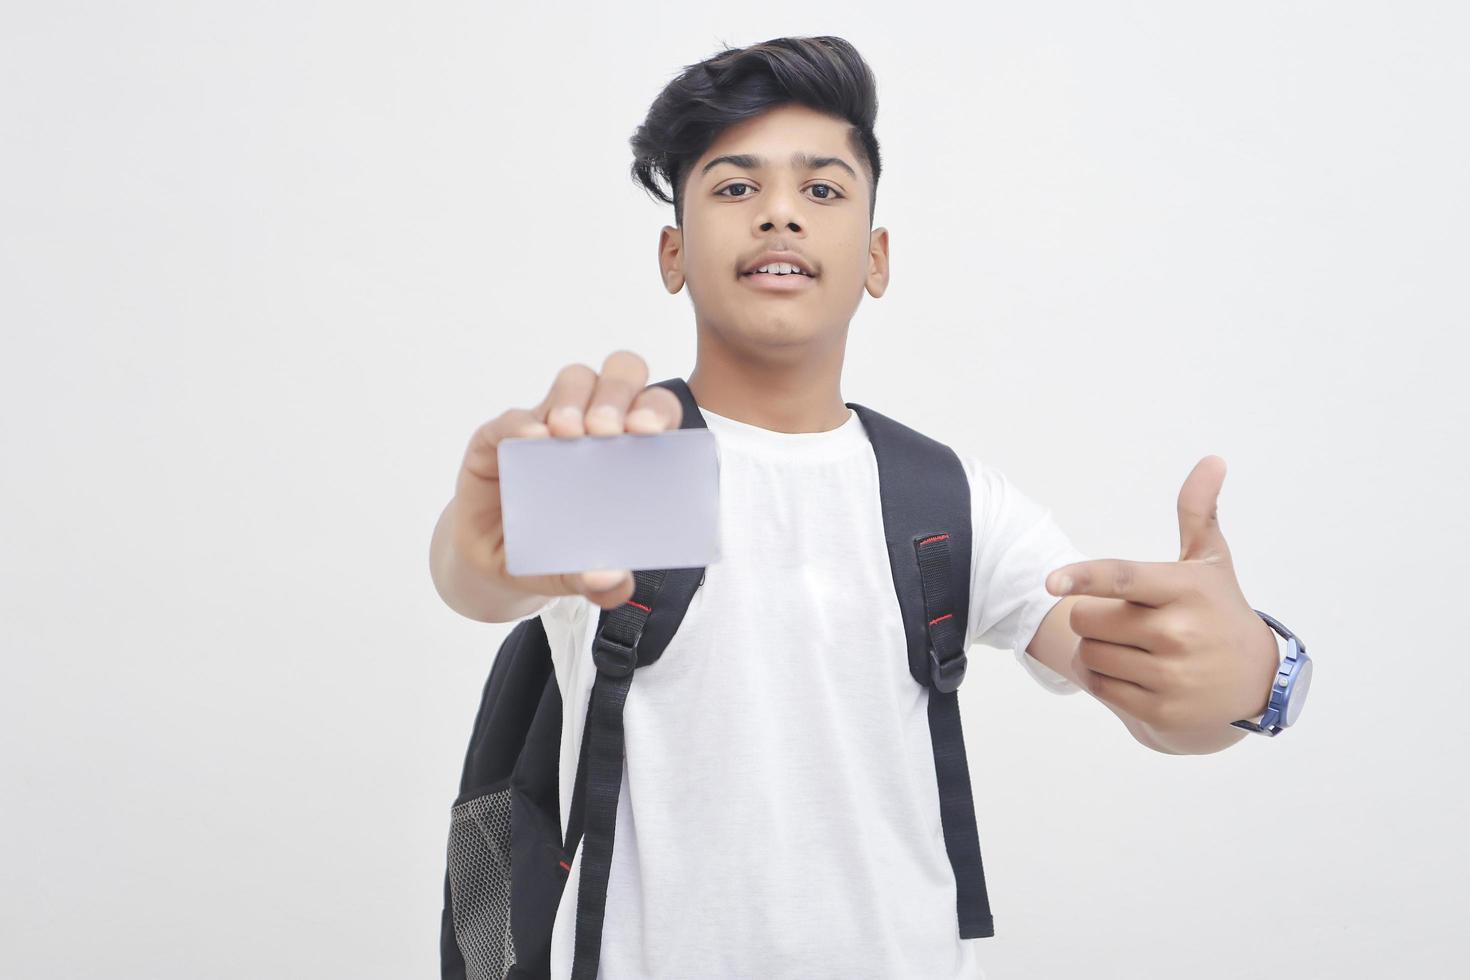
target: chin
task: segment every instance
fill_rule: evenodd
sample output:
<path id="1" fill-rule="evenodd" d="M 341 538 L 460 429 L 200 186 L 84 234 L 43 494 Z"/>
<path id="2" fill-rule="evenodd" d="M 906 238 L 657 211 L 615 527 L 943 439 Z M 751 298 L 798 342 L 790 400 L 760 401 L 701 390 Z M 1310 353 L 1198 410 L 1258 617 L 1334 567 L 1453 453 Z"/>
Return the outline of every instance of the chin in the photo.
<path id="1" fill-rule="evenodd" d="M 735 333 L 747 345 L 766 349 L 791 348 L 796 349 L 805 348 L 821 338 L 823 331 L 806 316 L 797 316 L 782 311 L 763 311 L 754 315 L 749 310 L 737 322 Z"/>

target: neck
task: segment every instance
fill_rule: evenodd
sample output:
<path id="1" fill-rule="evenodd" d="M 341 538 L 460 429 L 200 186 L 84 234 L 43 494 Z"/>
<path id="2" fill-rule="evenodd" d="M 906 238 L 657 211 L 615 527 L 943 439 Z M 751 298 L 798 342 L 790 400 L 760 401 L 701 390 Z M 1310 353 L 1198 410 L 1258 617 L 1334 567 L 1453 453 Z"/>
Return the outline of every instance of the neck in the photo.
<path id="1" fill-rule="evenodd" d="M 842 426 L 851 415 L 839 390 L 844 349 L 839 344 L 831 351 L 820 351 L 784 362 L 755 359 L 732 350 L 701 330 L 695 367 L 686 381 L 699 407 L 731 419 L 786 434 L 828 431 Z"/>

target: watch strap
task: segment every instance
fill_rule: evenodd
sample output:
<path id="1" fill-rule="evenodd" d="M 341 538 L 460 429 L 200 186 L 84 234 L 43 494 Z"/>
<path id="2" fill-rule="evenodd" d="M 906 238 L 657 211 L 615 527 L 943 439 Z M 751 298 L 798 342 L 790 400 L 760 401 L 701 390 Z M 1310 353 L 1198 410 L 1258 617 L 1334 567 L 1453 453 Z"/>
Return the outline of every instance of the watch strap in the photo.
<path id="1" fill-rule="evenodd" d="M 1277 675 L 1273 675 L 1273 686 L 1279 673 L 1281 666 L 1285 664 L 1286 660 L 1290 653 L 1290 642 L 1280 634 L 1273 630 L 1273 635 L 1276 641 L 1278 650 Z M 1241 720 L 1248 721 L 1259 727 L 1269 708 L 1269 704 L 1267 709 L 1250 718 Z M 1271 695 L 1268 692 L 1268 703 Z"/>
<path id="2" fill-rule="evenodd" d="M 1282 711 L 1271 711 L 1270 702 L 1275 698 L 1277 685 L 1281 675 L 1281 670 L 1291 653 L 1291 642 L 1286 634 L 1291 633 L 1279 621 L 1259 610 L 1253 610 L 1270 626 L 1277 643 L 1278 654 L 1277 671 L 1273 676 L 1272 687 L 1268 694 L 1268 706 L 1264 711 L 1250 718 L 1236 720 L 1229 723 L 1234 727 L 1253 732 L 1270 736 L 1278 735 L 1284 728 L 1280 723 Z M 1268 714 L 1273 715 L 1273 724 L 1268 727 L 1261 723 Z M 1298 638 L 1296 642 L 1299 650 L 1304 649 Z"/>

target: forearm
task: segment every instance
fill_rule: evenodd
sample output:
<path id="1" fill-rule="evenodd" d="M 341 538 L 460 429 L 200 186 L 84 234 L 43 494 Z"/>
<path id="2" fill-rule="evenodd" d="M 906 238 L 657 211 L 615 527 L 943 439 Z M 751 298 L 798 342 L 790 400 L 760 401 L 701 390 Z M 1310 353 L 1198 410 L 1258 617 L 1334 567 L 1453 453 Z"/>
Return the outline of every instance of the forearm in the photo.
<path id="1" fill-rule="evenodd" d="M 522 617 L 539 608 L 546 602 L 546 597 L 513 591 L 469 565 L 454 549 L 449 531 L 449 507 L 445 506 L 432 535 L 430 551 L 430 572 L 437 592 L 450 608 L 466 617 L 480 622 L 503 623 Z"/>

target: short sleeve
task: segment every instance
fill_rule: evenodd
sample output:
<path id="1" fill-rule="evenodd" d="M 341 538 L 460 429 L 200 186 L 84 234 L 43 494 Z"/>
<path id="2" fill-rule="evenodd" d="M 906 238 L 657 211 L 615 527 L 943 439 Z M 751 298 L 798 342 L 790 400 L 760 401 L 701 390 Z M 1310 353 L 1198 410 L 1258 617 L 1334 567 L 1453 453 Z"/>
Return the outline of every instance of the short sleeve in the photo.
<path id="1" fill-rule="evenodd" d="M 569 690 L 578 667 L 578 651 L 582 649 L 582 640 L 589 610 L 598 608 L 582 594 L 556 596 L 538 611 L 527 616 L 539 615 L 547 638 L 556 677 L 563 690 Z"/>
<path id="2" fill-rule="evenodd" d="M 1062 565 L 1087 559 L 1056 523 L 1051 511 L 1029 498 L 998 469 L 968 455 L 963 460 L 970 479 L 973 516 L 972 529 L 971 596 L 968 627 L 969 645 L 977 643 L 1012 652 L 1034 679 L 1046 689 L 1057 694 L 1074 694 L 1082 689 L 1062 675 L 1025 652 L 1045 616 L 1062 597 L 1050 595 L 1045 586 L 1046 574 Z"/>

